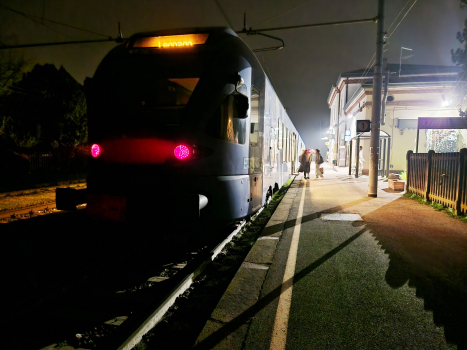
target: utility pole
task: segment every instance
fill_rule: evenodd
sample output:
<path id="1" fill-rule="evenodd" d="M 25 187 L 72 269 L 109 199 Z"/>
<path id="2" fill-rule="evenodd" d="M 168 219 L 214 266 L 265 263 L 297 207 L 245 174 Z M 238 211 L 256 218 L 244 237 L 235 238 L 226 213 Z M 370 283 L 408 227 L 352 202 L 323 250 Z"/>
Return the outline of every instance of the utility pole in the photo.
<path id="1" fill-rule="evenodd" d="M 385 34 L 384 29 L 384 0 L 378 0 L 378 13 L 376 49 L 376 61 L 373 80 L 372 111 L 371 127 L 370 150 L 369 182 L 368 195 L 370 197 L 377 197 L 378 181 L 378 169 L 379 149 L 380 127 L 380 123 L 382 99 L 382 75 L 383 53 L 384 38 Z"/>

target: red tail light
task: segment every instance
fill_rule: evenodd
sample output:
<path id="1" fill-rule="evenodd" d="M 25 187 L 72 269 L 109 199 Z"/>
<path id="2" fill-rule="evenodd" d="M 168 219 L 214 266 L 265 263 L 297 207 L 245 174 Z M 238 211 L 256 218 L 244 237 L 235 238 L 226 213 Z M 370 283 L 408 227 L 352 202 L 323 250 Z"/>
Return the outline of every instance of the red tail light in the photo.
<path id="1" fill-rule="evenodd" d="M 93 144 L 91 148 L 91 153 L 93 157 L 98 157 L 101 153 L 101 147 L 97 144 Z"/>
<path id="2" fill-rule="evenodd" d="M 189 148 L 183 145 L 178 145 L 174 150 L 174 154 L 176 158 L 181 160 L 185 159 L 189 157 L 191 153 Z"/>

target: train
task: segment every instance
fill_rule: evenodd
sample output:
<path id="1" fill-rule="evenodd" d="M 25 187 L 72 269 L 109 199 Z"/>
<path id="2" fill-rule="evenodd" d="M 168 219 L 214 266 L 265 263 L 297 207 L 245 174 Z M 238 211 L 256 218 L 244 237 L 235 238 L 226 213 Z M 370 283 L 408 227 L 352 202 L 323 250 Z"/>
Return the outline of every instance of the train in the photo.
<path id="1" fill-rule="evenodd" d="M 85 196 L 87 213 L 90 218 L 100 220 L 127 221 L 142 217 L 179 223 L 204 222 L 229 223 L 248 217 L 257 212 L 286 181 L 297 171 L 299 154 L 305 149 L 305 143 L 292 122 L 256 56 L 244 41 L 230 28 L 210 27 L 156 31 L 136 34 L 110 51 L 101 62 L 92 78 L 86 78 L 84 86 L 88 109 L 88 138 L 91 152 Z M 57 209 L 67 210 L 76 205 L 78 196 L 70 190 L 57 191 Z"/>

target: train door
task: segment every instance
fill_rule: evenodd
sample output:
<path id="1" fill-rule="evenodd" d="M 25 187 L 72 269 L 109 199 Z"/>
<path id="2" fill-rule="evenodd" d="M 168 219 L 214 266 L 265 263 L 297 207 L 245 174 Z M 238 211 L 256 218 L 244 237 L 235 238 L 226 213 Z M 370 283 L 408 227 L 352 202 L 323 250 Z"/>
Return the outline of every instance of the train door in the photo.
<path id="1" fill-rule="evenodd" d="M 262 149 L 263 139 L 259 132 L 260 118 L 260 91 L 252 85 L 251 91 L 250 106 L 250 133 L 249 154 L 250 194 L 250 212 L 255 212 L 262 206 L 262 189 L 263 185 L 262 170 L 263 167 L 262 162 Z"/>

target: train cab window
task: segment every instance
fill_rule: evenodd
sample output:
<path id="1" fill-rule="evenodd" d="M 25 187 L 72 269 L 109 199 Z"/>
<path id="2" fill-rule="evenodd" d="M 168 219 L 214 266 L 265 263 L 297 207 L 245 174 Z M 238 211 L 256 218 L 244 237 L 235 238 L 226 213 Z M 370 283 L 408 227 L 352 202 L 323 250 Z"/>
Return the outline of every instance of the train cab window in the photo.
<path id="1" fill-rule="evenodd" d="M 157 111 L 177 109 L 182 109 L 187 105 L 194 90 L 200 78 L 169 78 L 167 79 L 156 79 L 146 86 L 142 84 L 138 85 L 138 88 L 128 92 L 132 95 L 132 99 L 136 102 L 143 111 Z M 144 86 L 144 90 L 140 88 Z"/>
<path id="2" fill-rule="evenodd" d="M 236 107 L 234 95 L 232 94 L 226 97 L 219 107 L 210 121 L 206 130 L 207 133 L 222 140 L 238 144 L 244 144 L 246 140 L 246 118 L 239 118 L 239 116 Z"/>

